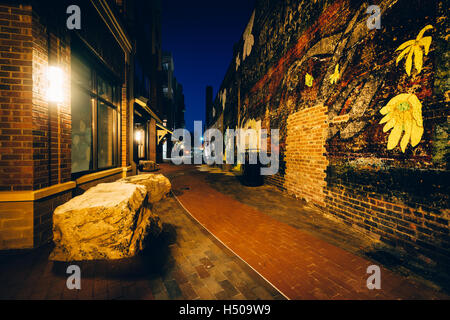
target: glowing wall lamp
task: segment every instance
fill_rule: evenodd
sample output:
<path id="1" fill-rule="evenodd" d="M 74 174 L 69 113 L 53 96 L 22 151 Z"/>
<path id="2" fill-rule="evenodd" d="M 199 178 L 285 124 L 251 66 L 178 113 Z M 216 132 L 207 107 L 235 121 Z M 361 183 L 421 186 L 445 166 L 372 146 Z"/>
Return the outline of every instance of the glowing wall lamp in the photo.
<path id="1" fill-rule="evenodd" d="M 64 90 L 63 86 L 64 80 L 64 75 L 62 69 L 51 65 L 48 69 L 48 87 L 47 98 L 49 102 L 61 103 L 64 99 Z"/>
<path id="2" fill-rule="evenodd" d="M 135 138 L 137 146 L 138 157 L 140 158 L 144 158 L 145 156 L 145 145 L 144 147 L 145 139 L 145 133 L 142 129 L 138 129 L 135 133 Z"/>
<path id="3" fill-rule="evenodd" d="M 137 132 L 136 130 L 135 136 L 135 140 L 137 144 L 141 144 L 143 143 L 142 138 L 143 138 L 143 134 L 142 130 L 138 130 Z"/>

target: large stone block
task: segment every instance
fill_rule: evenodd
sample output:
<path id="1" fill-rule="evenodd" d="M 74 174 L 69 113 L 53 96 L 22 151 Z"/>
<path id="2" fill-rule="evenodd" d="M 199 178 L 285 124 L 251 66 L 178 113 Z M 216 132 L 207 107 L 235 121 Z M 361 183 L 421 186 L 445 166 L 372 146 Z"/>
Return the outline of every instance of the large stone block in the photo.
<path id="1" fill-rule="evenodd" d="M 169 180 L 163 175 L 159 174 L 146 174 L 142 175 L 138 175 L 129 177 L 119 180 L 121 182 L 145 186 L 147 190 L 148 194 L 148 202 L 151 204 L 158 202 L 166 196 L 170 192 L 171 188 L 171 184 Z"/>
<path id="2" fill-rule="evenodd" d="M 56 209 L 53 216 L 53 239 L 56 246 L 50 257 L 53 261 L 69 261 L 119 259 L 131 257 L 144 248 L 144 241 L 149 233 L 156 235 L 161 232 L 161 224 L 158 217 L 151 212 L 148 206 L 147 190 L 157 190 L 151 200 L 158 201 L 162 199 L 165 194 L 161 196 L 167 188 L 167 183 L 164 179 L 143 180 L 146 186 L 121 181 L 113 183 L 100 184 L 90 189 L 82 195 L 74 198 Z"/>
<path id="3" fill-rule="evenodd" d="M 151 172 L 159 170 L 159 165 L 157 164 L 153 161 L 149 161 L 141 160 L 139 163 L 139 170 L 145 172 Z"/>

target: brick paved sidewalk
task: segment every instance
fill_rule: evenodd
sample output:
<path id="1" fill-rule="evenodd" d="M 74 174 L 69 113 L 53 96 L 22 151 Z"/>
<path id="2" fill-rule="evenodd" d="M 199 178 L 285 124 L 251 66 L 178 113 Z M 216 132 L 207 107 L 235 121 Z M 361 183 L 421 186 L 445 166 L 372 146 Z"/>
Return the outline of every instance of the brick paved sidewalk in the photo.
<path id="1" fill-rule="evenodd" d="M 196 220 L 282 292 L 291 299 L 447 299 L 449 297 L 422 284 L 398 275 L 380 266 L 382 275 L 382 289 L 370 291 L 366 286 L 367 276 L 366 270 L 373 262 L 353 254 L 303 231 L 281 222 L 212 188 L 205 180 L 206 174 L 184 167 L 181 175 L 172 174 L 172 181 L 174 192 L 181 203 Z"/>
<path id="2" fill-rule="evenodd" d="M 154 239 L 148 250 L 138 257 L 119 261 L 75 262 L 81 269 L 81 291 L 69 291 L 66 287 L 66 270 L 70 263 L 54 263 L 47 260 L 51 250 L 50 246 L 40 249 L 13 255 L 0 254 L 0 300 L 9 299 L 36 299 L 40 300 L 79 299 L 87 300 L 94 299 L 152 299 L 161 300 L 178 299 L 197 300 L 236 299 L 263 300 L 284 299 L 284 297 L 238 258 L 218 242 L 185 212 L 172 196 L 156 205 L 153 209 L 161 218 L 163 223 L 163 233 L 158 239 Z"/>

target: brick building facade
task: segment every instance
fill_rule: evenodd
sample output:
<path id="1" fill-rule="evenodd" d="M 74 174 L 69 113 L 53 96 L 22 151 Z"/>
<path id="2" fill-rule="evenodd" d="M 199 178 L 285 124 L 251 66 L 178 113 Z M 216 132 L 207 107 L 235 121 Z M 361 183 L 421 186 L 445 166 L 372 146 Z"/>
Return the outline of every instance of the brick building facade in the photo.
<path id="1" fill-rule="evenodd" d="M 134 53 L 132 56 L 132 64 L 134 68 L 133 88 L 134 94 L 134 116 L 133 126 L 135 132 L 133 146 L 133 162 L 138 164 L 142 161 L 149 161 L 156 162 L 161 155 L 156 153 L 161 153 L 160 148 L 157 148 L 158 142 L 158 131 L 164 131 L 164 119 L 167 108 L 165 104 L 163 90 L 162 45 L 161 32 L 161 2 L 158 0 L 144 1 L 136 0 L 124 0 L 119 3 L 120 12 L 123 16 L 134 44 Z"/>
<path id="2" fill-rule="evenodd" d="M 280 169 L 277 175 L 266 177 L 266 182 L 275 185 L 296 197 L 302 198 L 331 216 L 388 243 L 421 253 L 434 260 L 446 259 L 450 256 L 448 170 L 448 104 L 449 100 L 448 71 L 448 38 L 445 24 L 448 19 L 445 1 L 403 0 L 388 0 L 372 1 L 381 9 L 381 29 L 368 28 L 368 3 L 349 0 L 324 1 L 276 0 L 259 0 L 240 41 L 235 46 L 234 56 L 209 115 L 215 128 L 229 129 L 246 128 L 280 129 Z M 416 109 L 414 116 L 417 126 L 409 145 L 409 136 L 404 136 L 394 149 L 392 144 L 399 132 L 390 134 L 387 129 L 403 132 L 410 121 L 397 128 L 392 122 L 389 129 L 380 123 L 386 113 L 379 113 L 390 101 L 407 116 L 413 106 L 409 101 L 398 101 L 405 96 L 422 104 L 421 115 Z M 420 32 L 426 38 L 415 52 L 397 59 L 401 52 L 395 49 L 409 40 L 420 39 Z"/>
<path id="3" fill-rule="evenodd" d="M 81 30 L 68 30 L 66 23 L 69 16 L 66 11 L 71 3 L 64 1 L 0 1 L 0 212 L 0 250 L 33 248 L 48 242 L 52 236 L 52 214 L 55 208 L 90 187 L 102 182 L 110 182 L 132 174 L 133 108 L 132 66 L 133 44 L 120 18 L 119 8 L 113 1 L 97 0 L 82 0 L 76 2 L 81 10 Z M 49 95 L 54 84 L 58 98 L 54 100 Z"/>

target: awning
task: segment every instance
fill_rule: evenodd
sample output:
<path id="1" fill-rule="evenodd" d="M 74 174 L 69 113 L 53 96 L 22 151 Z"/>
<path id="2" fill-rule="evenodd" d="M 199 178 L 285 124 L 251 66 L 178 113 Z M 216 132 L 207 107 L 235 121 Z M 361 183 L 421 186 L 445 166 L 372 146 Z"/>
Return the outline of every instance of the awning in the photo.
<path id="1" fill-rule="evenodd" d="M 161 129 L 157 130 L 158 141 L 158 145 L 161 142 L 164 137 L 168 134 L 173 134 L 173 132 L 166 128 L 164 126 L 157 123 L 156 126 Z"/>
<path id="2" fill-rule="evenodd" d="M 157 123 L 156 126 L 165 131 L 168 133 L 173 134 L 173 132 L 166 128 L 164 126 Z"/>
<path id="3" fill-rule="evenodd" d="M 173 134 L 173 132 L 165 127 L 164 128 L 163 122 L 151 109 L 148 105 L 149 100 L 143 97 L 138 97 L 140 98 L 135 98 L 134 101 L 136 103 L 140 106 L 152 116 L 156 121 L 156 126 L 161 129 L 157 131 L 158 141 L 158 145 L 161 142 L 164 137 L 168 134 Z"/>
<path id="4" fill-rule="evenodd" d="M 157 124 L 160 123 L 162 124 L 163 123 L 159 117 L 152 111 L 148 105 L 148 99 L 141 97 L 137 98 L 135 98 L 134 101 L 136 103 L 140 106 L 152 116 L 157 122 Z"/>

